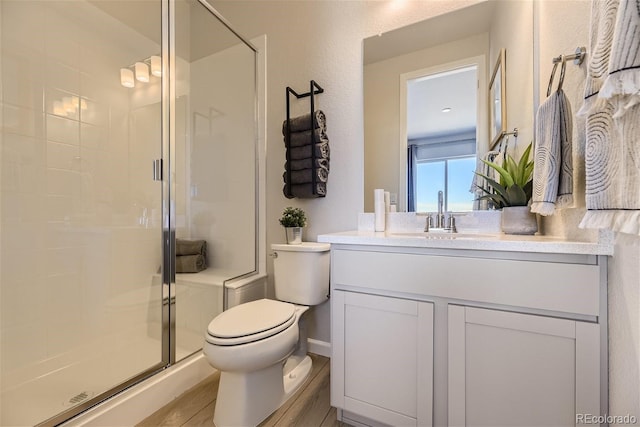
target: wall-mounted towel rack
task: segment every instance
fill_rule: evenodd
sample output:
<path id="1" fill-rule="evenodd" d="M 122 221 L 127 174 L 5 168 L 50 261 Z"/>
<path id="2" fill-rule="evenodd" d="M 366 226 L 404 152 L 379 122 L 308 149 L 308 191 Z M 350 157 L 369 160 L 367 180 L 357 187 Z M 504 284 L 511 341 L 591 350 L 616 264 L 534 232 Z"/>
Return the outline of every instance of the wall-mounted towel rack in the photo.
<path id="1" fill-rule="evenodd" d="M 575 65 L 581 65 L 584 60 L 586 56 L 586 47 L 577 47 L 574 54 L 566 55 L 561 55 L 557 57 L 553 58 L 553 63 L 555 64 L 568 61 L 573 60 Z"/>
<path id="2" fill-rule="evenodd" d="M 561 67 L 561 72 L 557 90 L 561 89 L 563 84 L 566 67 L 566 62 L 573 60 L 575 65 L 581 65 L 584 60 L 587 52 L 585 47 L 577 47 L 574 54 L 566 55 L 561 55 L 553 58 L 552 63 L 554 64 L 551 75 L 550 80 L 548 85 L 547 96 L 551 95 L 551 90 L 556 71 L 558 64 L 562 64 Z"/>
<path id="3" fill-rule="evenodd" d="M 290 96 L 293 95 L 298 99 L 309 97 L 310 99 L 310 113 L 311 163 L 313 166 L 316 158 L 316 153 L 313 147 L 314 141 L 314 127 L 315 95 L 323 93 L 324 89 L 319 84 L 311 79 L 308 92 L 300 94 L 298 93 L 290 87 L 286 87 L 286 134 L 285 138 L 286 152 L 286 160 L 289 165 L 291 160 L 290 156 L 291 148 L 290 142 L 291 137 L 290 118 Z M 287 167 L 285 172 L 286 174 L 286 194 L 291 194 L 291 185 L 292 181 L 291 176 L 291 168 Z M 311 173 L 312 187 L 312 191 L 313 195 L 317 195 L 316 186 L 316 177 L 315 173 Z"/>

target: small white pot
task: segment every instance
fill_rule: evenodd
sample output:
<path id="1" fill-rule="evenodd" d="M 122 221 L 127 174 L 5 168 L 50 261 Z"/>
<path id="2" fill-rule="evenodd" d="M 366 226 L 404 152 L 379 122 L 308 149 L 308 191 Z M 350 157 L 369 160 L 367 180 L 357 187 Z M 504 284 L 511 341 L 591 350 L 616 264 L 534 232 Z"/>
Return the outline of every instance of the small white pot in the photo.
<path id="1" fill-rule="evenodd" d="M 506 207 L 502 208 L 501 226 L 502 231 L 506 234 L 525 235 L 534 235 L 538 230 L 537 219 L 535 213 L 532 213 L 529 206 L 514 206 L 512 207 Z"/>
<path id="2" fill-rule="evenodd" d="M 302 227 L 285 227 L 286 236 L 286 240 L 287 244 L 291 244 L 292 245 L 297 244 L 301 244 L 302 242 Z"/>

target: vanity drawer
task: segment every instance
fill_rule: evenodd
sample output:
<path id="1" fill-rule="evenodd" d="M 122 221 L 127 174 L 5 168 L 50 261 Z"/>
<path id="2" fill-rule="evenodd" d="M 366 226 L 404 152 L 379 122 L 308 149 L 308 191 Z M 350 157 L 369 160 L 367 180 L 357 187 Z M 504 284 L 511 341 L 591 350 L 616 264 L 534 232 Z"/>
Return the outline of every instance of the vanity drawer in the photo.
<path id="1" fill-rule="evenodd" d="M 488 258 L 408 253 L 342 250 L 336 248 L 332 253 L 332 285 L 334 289 L 356 290 L 362 288 L 388 295 L 399 294 L 412 294 L 424 297 L 435 297 L 464 300 L 591 316 L 598 316 L 600 309 L 599 289 L 600 283 L 600 266 L 587 264 Z"/>

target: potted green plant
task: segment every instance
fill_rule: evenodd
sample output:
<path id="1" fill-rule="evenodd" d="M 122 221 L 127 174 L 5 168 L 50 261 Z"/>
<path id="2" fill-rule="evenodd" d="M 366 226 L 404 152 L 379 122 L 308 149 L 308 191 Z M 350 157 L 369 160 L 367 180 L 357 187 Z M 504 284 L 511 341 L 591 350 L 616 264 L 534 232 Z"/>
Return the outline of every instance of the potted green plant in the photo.
<path id="1" fill-rule="evenodd" d="M 307 219 L 304 211 L 300 208 L 286 207 L 283 212 L 279 221 L 282 226 L 285 227 L 286 237 L 287 244 L 300 244 L 302 241 L 302 227 L 306 226 Z"/>
<path id="2" fill-rule="evenodd" d="M 475 173 L 486 180 L 491 189 L 478 186 L 485 194 L 478 199 L 483 200 L 489 200 L 498 209 L 502 209 L 502 230 L 507 234 L 535 234 L 537 230 L 537 220 L 535 214 L 530 211 L 529 204 L 532 198 L 534 161 L 529 159 L 533 143 L 529 143 L 518 162 L 511 156 L 507 154 L 502 165 L 492 162 L 482 160 L 485 164 L 496 171 L 499 175 L 499 182 L 483 174 Z"/>

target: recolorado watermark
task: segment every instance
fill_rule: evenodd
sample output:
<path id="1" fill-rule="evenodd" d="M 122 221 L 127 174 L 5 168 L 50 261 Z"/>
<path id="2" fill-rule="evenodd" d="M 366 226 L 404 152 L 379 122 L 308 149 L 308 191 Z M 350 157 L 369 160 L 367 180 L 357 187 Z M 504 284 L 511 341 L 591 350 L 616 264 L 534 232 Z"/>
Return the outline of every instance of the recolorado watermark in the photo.
<path id="1" fill-rule="evenodd" d="M 595 424 L 637 424 L 637 417 L 633 415 L 628 414 L 624 415 L 611 415 L 607 414 L 603 415 L 587 414 L 576 414 L 576 424 L 582 424 L 586 425 Z"/>

